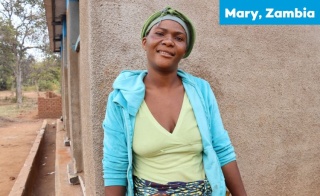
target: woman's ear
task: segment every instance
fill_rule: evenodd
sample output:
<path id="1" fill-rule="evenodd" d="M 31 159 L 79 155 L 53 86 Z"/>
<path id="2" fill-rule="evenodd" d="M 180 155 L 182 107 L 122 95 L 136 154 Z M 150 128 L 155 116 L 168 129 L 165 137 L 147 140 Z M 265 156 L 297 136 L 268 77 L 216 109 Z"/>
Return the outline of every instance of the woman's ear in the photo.
<path id="1" fill-rule="evenodd" d="M 146 52 L 146 44 L 147 38 L 145 37 L 143 38 L 142 39 L 142 47 Z"/>

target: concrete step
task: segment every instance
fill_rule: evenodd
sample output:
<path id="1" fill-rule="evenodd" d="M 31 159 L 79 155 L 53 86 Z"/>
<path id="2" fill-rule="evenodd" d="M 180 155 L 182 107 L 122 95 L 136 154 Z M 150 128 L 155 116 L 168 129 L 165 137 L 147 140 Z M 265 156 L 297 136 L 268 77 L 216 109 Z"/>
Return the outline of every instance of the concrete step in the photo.
<path id="1" fill-rule="evenodd" d="M 80 181 L 78 175 L 73 172 L 72 168 L 74 167 L 69 164 L 72 164 L 71 151 L 70 146 L 66 146 L 65 143 L 66 132 L 63 128 L 63 125 L 60 119 L 57 120 L 56 145 L 56 152 L 55 175 L 55 194 L 58 196 L 71 195 L 75 195 L 79 196 L 83 195 L 85 196 L 85 192 L 82 189 L 80 185 Z"/>

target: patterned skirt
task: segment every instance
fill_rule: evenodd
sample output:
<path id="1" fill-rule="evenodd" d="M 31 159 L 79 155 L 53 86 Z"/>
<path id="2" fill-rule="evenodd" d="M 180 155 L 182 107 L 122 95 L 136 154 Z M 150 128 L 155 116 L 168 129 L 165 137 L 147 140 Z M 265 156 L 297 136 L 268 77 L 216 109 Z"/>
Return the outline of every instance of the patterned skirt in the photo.
<path id="1" fill-rule="evenodd" d="M 148 181 L 135 176 L 134 177 L 134 188 L 135 196 L 210 196 L 212 191 L 211 192 L 211 188 L 210 184 L 207 179 L 191 182 L 170 182 L 166 184 L 160 184 L 153 182 Z"/>

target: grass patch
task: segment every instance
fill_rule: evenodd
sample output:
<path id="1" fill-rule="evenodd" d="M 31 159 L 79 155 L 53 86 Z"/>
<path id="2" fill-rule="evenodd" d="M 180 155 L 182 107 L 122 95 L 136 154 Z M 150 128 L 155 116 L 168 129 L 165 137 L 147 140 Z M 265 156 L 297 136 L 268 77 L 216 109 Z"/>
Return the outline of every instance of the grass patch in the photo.
<path id="1" fill-rule="evenodd" d="M 22 89 L 24 91 L 37 91 L 37 90 L 36 86 L 23 86 Z"/>
<path id="2" fill-rule="evenodd" d="M 31 111 L 37 108 L 37 101 L 34 99 L 25 98 L 24 97 L 23 102 L 20 108 L 18 108 L 17 103 L 16 103 L 11 99 L 0 99 L 0 116 L 3 117 L 11 118 L 18 117 L 20 114 Z"/>

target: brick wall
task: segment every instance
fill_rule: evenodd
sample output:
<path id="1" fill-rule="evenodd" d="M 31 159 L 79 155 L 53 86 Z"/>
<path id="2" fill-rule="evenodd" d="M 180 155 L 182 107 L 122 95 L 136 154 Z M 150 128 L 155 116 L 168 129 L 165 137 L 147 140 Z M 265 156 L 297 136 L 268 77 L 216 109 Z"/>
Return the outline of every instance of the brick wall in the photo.
<path id="1" fill-rule="evenodd" d="M 45 97 L 38 97 L 38 117 L 41 118 L 60 118 L 62 115 L 62 103 L 61 96 L 54 94 L 56 93 L 50 92 L 46 92 L 45 95 Z"/>

